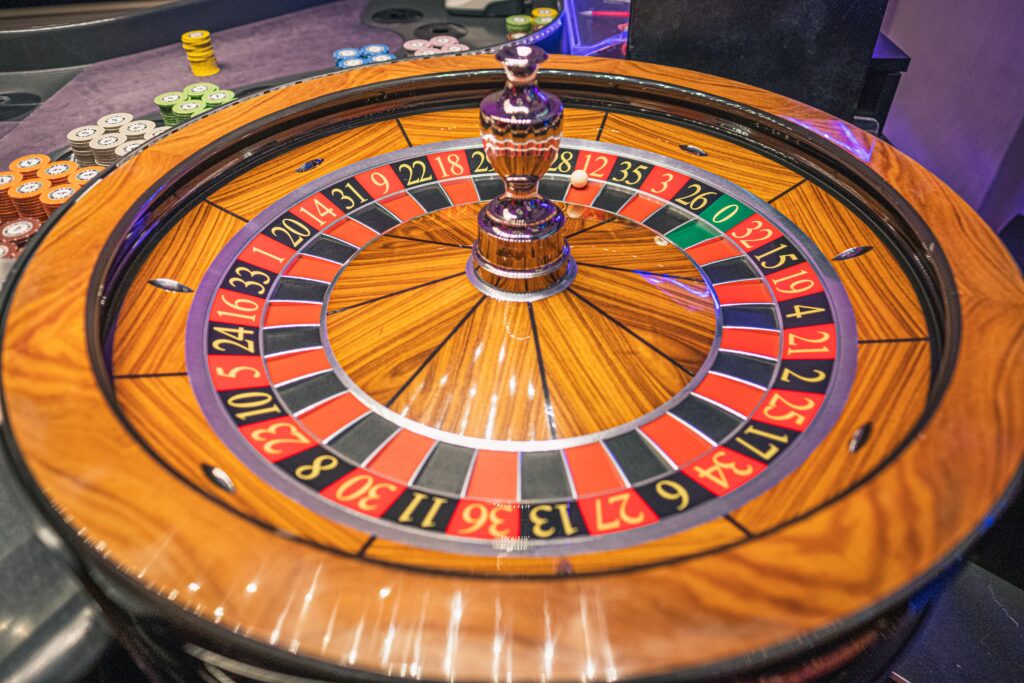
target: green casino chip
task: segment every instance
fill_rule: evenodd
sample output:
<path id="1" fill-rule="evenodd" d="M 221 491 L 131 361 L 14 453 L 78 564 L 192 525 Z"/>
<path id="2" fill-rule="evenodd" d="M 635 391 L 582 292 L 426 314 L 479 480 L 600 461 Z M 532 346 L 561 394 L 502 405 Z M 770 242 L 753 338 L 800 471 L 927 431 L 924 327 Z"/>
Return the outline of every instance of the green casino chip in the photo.
<path id="1" fill-rule="evenodd" d="M 172 113 L 174 120 L 172 125 L 184 122 L 196 115 L 207 111 L 207 106 L 200 101 L 194 100 L 189 100 L 184 102 L 180 102 L 172 107 Z"/>
<path id="2" fill-rule="evenodd" d="M 210 108 L 215 108 L 234 101 L 236 96 L 232 90 L 218 90 L 216 91 L 207 93 L 202 96 L 200 101 Z"/>
<path id="3" fill-rule="evenodd" d="M 199 100 L 205 95 L 219 90 L 218 86 L 212 83 L 204 82 L 200 82 L 187 85 L 182 92 L 189 98 L 195 100 Z"/>
<path id="4" fill-rule="evenodd" d="M 511 15 L 506 18 L 506 29 L 507 33 L 527 33 L 531 31 L 533 24 L 533 19 L 527 15 Z"/>

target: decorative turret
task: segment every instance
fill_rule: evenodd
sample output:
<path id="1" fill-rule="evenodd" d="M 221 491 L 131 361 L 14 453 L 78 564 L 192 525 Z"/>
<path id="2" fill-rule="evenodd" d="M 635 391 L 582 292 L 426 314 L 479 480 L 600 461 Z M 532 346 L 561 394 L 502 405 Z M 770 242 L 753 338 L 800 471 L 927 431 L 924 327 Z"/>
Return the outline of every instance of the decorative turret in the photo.
<path id="1" fill-rule="evenodd" d="M 562 210 L 538 193 L 538 183 L 557 155 L 561 136 L 563 107 L 559 98 L 540 89 L 536 83 L 538 66 L 548 57 L 543 49 L 533 46 L 506 46 L 495 55 L 505 68 L 507 80 L 505 88 L 486 97 L 481 104 L 481 133 L 486 157 L 505 182 L 505 192 L 492 200 L 479 212 L 478 238 L 473 247 L 469 270 L 471 278 L 480 289 L 497 298 L 532 300 L 542 298 L 566 288 L 575 274 L 575 266 L 562 231 L 565 220 Z"/>

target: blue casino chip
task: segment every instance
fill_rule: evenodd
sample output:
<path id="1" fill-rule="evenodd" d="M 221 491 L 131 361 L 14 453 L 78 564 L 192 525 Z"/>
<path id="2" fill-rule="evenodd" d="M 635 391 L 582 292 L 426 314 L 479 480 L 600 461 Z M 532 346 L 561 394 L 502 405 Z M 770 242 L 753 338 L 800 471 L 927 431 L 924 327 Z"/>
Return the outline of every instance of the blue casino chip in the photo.
<path id="1" fill-rule="evenodd" d="M 361 50 L 362 55 L 366 57 L 371 57 L 390 53 L 390 49 L 388 45 L 384 44 L 369 44 L 362 47 Z"/>
<path id="2" fill-rule="evenodd" d="M 369 60 L 357 57 L 356 58 L 352 58 L 336 61 L 336 66 L 340 68 L 352 68 L 368 64 Z"/>
<path id="3" fill-rule="evenodd" d="M 358 58 L 362 52 L 356 48 L 342 48 L 334 51 L 333 56 L 334 60 L 337 62 L 347 59 Z"/>
<path id="4" fill-rule="evenodd" d="M 381 54 L 373 56 L 369 58 L 369 62 L 374 63 L 379 63 L 393 61 L 397 59 L 395 55 L 390 53 L 388 54 Z"/>

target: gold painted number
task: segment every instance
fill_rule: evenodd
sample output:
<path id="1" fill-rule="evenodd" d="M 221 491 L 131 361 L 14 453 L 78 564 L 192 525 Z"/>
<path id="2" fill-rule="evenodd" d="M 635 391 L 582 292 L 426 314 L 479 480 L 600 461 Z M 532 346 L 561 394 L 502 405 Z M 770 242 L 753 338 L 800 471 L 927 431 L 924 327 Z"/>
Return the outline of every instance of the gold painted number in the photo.
<path id="1" fill-rule="evenodd" d="M 470 156 L 474 164 L 473 173 L 491 173 L 495 171 L 488 161 L 485 153 L 479 149 L 475 149 L 470 152 Z"/>
<path id="2" fill-rule="evenodd" d="M 557 504 L 542 504 L 533 506 L 530 511 L 529 516 L 532 527 L 531 536 L 538 538 L 548 538 L 557 533 L 559 525 L 564 536 L 571 536 L 576 534 L 579 530 L 571 521 L 567 503 L 559 503 Z M 557 513 L 557 522 L 554 518 Z"/>
<path id="3" fill-rule="evenodd" d="M 766 270 L 775 270 L 789 263 L 798 261 L 799 257 L 794 253 L 785 251 L 790 247 L 784 243 L 780 245 L 762 254 L 757 255 L 756 258 L 761 267 Z M 786 253 L 777 253 L 781 251 Z"/>
<path id="4" fill-rule="evenodd" d="M 212 348 L 223 353 L 229 350 L 224 347 L 234 347 L 242 350 L 250 354 L 255 353 L 255 344 L 254 339 L 250 339 L 249 335 L 255 335 L 255 330 L 239 326 L 233 327 L 214 326 L 211 330 L 217 333 L 223 335 L 227 338 L 213 340 L 211 343 Z"/>
<path id="5" fill-rule="evenodd" d="M 330 190 L 331 195 L 340 202 L 343 202 L 343 210 L 349 211 L 368 200 L 350 181 L 340 188 L 335 187 Z"/>
<path id="6" fill-rule="evenodd" d="M 655 487 L 656 493 L 664 500 L 675 503 L 675 507 L 677 511 L 681 511 L 687 508 L 690 503 L 690 496 L 686 488 L 674 480 L 665 479 L 658 482 Z"/>
<path id="7" fill-rule="evenodd" d="M 301 207 L 297 210 L 306 216 L 307 218 L 316 223 L 317 227 L 322 227 L 330 221 L 324 218 L 328 216 L 332 220 L 337 217 L 337 210 L 333 207 L 329 206 L 317 198 L 313 199 L 313 207 L 315 211 L 311 211 L 305 207 Z"/>
<path id="8" fill-rule="evenodd" d="M 431 496 L 432 502 L 423 517 L 417 524 L 422 528 L 432 528 L 436 527 L 436 517 L 442 506 L 450 500 L 436 496 Z M 412 499 L 398 518 L 397 521 L 404 524 L 415 523 L 415 514 L 417 509 L 421 503 L 428 499 L 428 495 L 420 492 L 414 492 Z"/>
<path id="9" fill-rule="evenodd" d="M 406 186 L 415 185 L 435 180 L 429 173 L 426 165 L 424 161 L 418 159 L 411 162 L 402 163 L 398 165 L 398 170 L 406 174 L 405 182 Z"/>
<path id="10" fill-rule="evenodd" d="M 506 509 L 499 506 L 489 508 L 481 503 L 473 502 L 464 507 L 461 515 L 463 523 L 467 526 L 459 530 L 460 534 L 468 535 L 476 532 L 483 528 L 485 524 L 489 524 L 487 532 L 493 538 L 510 536 L 510 530 L 503 526 L 505 520 L 501 514 Z"/>
<path id="11" fill-rule="evenodd" d="M 619 161 L 619 172 L 615 177 L 611 178 L 612 181 L 622 183 L 635 188 L 643 179 L 643 174 L 650 166 L 646 164 L 638 164 L 635 166 L 628 160 L 623 159 Z"/>
<path id="12" fill-rule="evenodd" d="M 251 439 L 261 444 L 260 448 L 267 454 L 276 455 L 281 453 L 280 446 L 288 444 L 309 444 L 313 443 L 295 425 L 288 422 L 271 423 L 268 427 L 253 430 L 250 435 Z"/>
<path id="13" fill-rule="evenodd" d="M 782 423 L 791 421 L 797 425 L 803 425 L 807 420 L 805 413 L 815 408 L 817 404 L 813 399 L 806 397 L 799 401 L 792 401 L 785 398 L 780 394 L 773 393 L 762 410 L 762 414 L 769 419 Z"/>
<path id="14" fill-rule="evenodd" d="M 305 238 L 310 236 L 312 232 L 311 228 L 307 226 L 299 220 L 291 218 L 286 218 L 282 220 L 281 225 L 272 227 L 270 233 L 276 235 L 280 235 L 289 241 L 292 247 L 296 248 L 301 245 Z"/>
<path id="15" fill-rule="evenodd" d="M 398 490 L 397 485 L 386 482 L 376 482 L 373 477 L 367 474 L 359 474 L 341 484 L 335 491 L 335 498 L 342 502 L 349 502 L 356 501 L 356 508 L 364 512 L 371 513 L 377 511 L 377 503 L 380 499 L 383 491 L 393 492 Z"/>
<path id="16" fill-rule="evenodd" d="M 461 159 L 457 153 L 452 153 L 445 156 L 439 155 L 436 157 L 438 166 L 440 169 L 442 177 L 445 178 L 455 175 L 461 175 L 465 174 L 465 169 L 461 163 Z M 446 160 L 448 165 L 447 170 L 445 167 Z"/>
<path id="17" fill-rule="evenodd" d="M 571 151 L 565 150 L 560 152 L 557 165 L 555 165 L 553 170 L 557 173 L 568 174 L 572 172 L 572 160 L 573 156 Z"/>
<path id="18" fill-rule="evenodd" d="M 688 193 L 676 199 L 675 201 L 685 207 L 695 211 L 700 211 L 707 207 L 709 203 L 709 197 L 715 193 L 715 191 L 704 191 L 702 186 L 695 183 L 690 188 Z"/>
<path id="19" fill-rule="evenodd" d="M 339 462 L 338 457 L 328 454 L 320 454 L 311 463 L 297 467 L 294 472 L 295 476 L 301 480 L 308 481 L 318 478 L 323 472 L 333 470 L 338 466 Z"/>
<path id="20" fill-rule="evenodd" d="M 827 374 L 823 370 L 817 369 L 814 370 L 814 375 L 809 377 L 799 374 L 788 368 L 783 368 L 780 374 L 780 381 L 788 383 L 791 382 L 794 377 L 799 381 L 807 383 L 818 383 L 823 381 L 827 378 Z"/>
<path id="21" fill-rule="evenodd" d="M 233 409 L 243 411 L 234 413 L 235 418 L 240 421 L 245 421 L 256 416 L 281 413 L 280 407 L 275 403 L 272 395 L 264 391 L 248 391 L 233 395 L 226 401 L 228 406 Z"/>
<path id="22" fill-rule="evenodd" d="M 749 225 L 742 230 L 737 230 L 730 233 L 740 244 L 744 249 L 748 250 L 757 244 L 768 241 L 772 238 L 774 231 L 768 227 L 764 227 L 763 221 L 757 220 L 752 220 Z"/>
<path id="23" fill-rule="evenodd" d="M 243 266 L 236 266 L 234 270 L 235 276 L 228 279 L 228 285 L 241 287 L 247 289 L 250 287 L 258 288 L 256 293 L 261 296 L 267 292 L 267 286 L 271 281 L 271 277 L 266 273 L 260 271 L 256 271 Z"/>

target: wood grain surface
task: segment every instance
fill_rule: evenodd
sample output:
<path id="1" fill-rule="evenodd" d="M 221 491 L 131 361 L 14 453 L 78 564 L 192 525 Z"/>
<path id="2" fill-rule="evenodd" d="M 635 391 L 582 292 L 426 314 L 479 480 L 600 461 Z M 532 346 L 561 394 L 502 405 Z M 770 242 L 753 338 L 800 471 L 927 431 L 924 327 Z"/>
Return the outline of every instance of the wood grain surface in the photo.
<path id="1" fill-rule="evenodd" d="M 355 385 L 380 404 L 413 421 L 460 436 L 511 441 L 532 441 L 579 436 L 618 427 L 650 413 L 682 390 L 708 357 L 717 327 L 713 301 L 695 265 L 680 250 L 644 227 L 593 209 L 586 218 L 569 218 L 574 254 L 585 261 L 571 287 L 573 293 L 528 305 L 492 301 L 480 306 L 481 295 L 464 276 L 469 254 L 463 243 L 473 232 L 482 203 L 440 210 L 397 227 L 366 247 L 341 274 L 330 295 L 327 329 L 334 356 Z M 675 274 L 690 281 L 665 278 L 655 283 L 638 271 Z M 442 239 L 446 244 L 402 239 L 411 236 L 415 239 Z"/>
<path id="2" fill-rule="evenodd" d="M 688 128 L 640 117 L 614 113 L 608 115 L 600 140 L 641 149 L 679 159 L 708 171 L 737 185 L 768 202 L 802 180 L 802 176 L 761 154 L 728 141 Z M 682 146 L 694 146 L 707 156 L 699 156 L 683 151 Z"/>
<path id="3" fill-rule="evenodd" d="M 449 680 L 514 679 L 624 679 L 711 665 L 863 623 L 871 610 L 903 600 L 973 535 L 1019 472 L 1024 442 L 1020 388 L 1024 383 L 1024 283 L 1010 257 L 976 214 L 947 187 L 894 148 L 805 105 L 745 85 L 691 72 L 625 61 L 551 56 L 547 67 L 676 84 L 758 108 L 823 132 L 841 126 L 871 153 L 866 165 L 885 180 L 930 227 L 951 268 L 962 325 L 956 364 L 929 418 L 887 466 L 832 502 L 775 530 L 748 538 L 723 518 L 705 526 L 716 540 L 745 539 L 718 551 L 619 574 L 519 581 L 410 571 L 346 556 L 252 522 L 159 464 L 121 423 L 99 387 L 90 358 L 86 309 L 94 293 L 89 282 L 107 238 L 139 198 L 186 158 L 197 164 L 225 134 L 253 122 L 256 139 L 262 119 L 322 96 L 344 97 L 347 88 L 414 76 L 495 68 L 492 56 L 464 56 L 394 63 L 331 74 L 243 100 L 162 136 L 103 177 L 66 210 L 41 241 L 15 284 L 2 339 L 2 388 L 8 428 L 30 474 L 79 547 L 97 550 L 88 557 L 147 590 L 157 608 L 175 608 L 284 653 L 376 673 Z M 887 379 L 866 390 L 887 417 L 885 390 L 921 359 L 878 345 L 860 354 L 867 376 Z M 369 155 L 406 144 L 384 134 L 362 137 Z M 807 509 L 793 500 L 802 489 L 826 501 L 828 494 L 805 482 L 780 503 L 793 515 Z M 366 556 L 384 558 L 407 551 L 378 540 L 366 547 Z M 858 476 L 857 464 L 829 478 L 838 487 Z M 900 304 L 897 322 L 913 330 L 913 309 Z M 745 510 L 745 521 L 772 523 L 767 511 Z M 879 334 L 898 330 L 895 321 L 877 322 Z M 259 205 L 233 204 L 244 219 Z M 868 276 L 848 268 L 847 279 Z M 645 545 L 618 553 L 646 553 Z"/>
<path id="4" fill-rule="evenodd" d="M 210 195 L 210 201 L 248 220 L 291 191 L 333 171 L 361 160 L 405 148 L 407 144 L 397 123 L 392 120 L 342 132 L 302 145 L 276 156 L 241 174 Z M 297 171 L 304 163 L 318 159 L 321 163 L 310 170 L 303 172 Z"/>
<path id="5" fill-rule="evenodd" d="M 241 220 L 202 201 L 178 221 L 161 241 L 159 249 L 146 259 L 128 288 L 120 308 L 113 348 L 112 363 L 114 375 L 138 375 L 185 372 L 184 334 L 188 312 L 192 302 L 192 293 L 169 291 L 150 284 L 152 279 L 165 278 L 175 280 L 194 291 L 215 257 L 244 224 Z"/>

